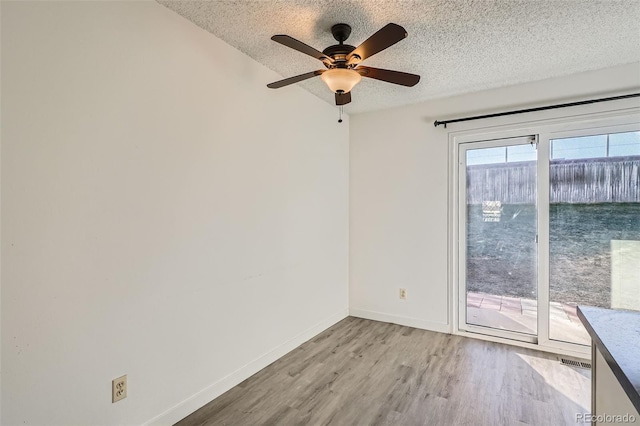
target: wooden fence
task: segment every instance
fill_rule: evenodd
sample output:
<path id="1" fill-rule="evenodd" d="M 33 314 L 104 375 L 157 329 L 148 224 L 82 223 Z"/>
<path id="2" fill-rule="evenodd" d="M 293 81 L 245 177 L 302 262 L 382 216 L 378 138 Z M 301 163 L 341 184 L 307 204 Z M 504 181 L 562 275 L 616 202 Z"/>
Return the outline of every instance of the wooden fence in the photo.
<path id="1" fill-rule="evenodd" d="M 550 203 L 591 203 L 614 202 L 640 202 L 640 156 L 568 160 L 553 160 L 550 164 Z M 468 166 L 467 171 L 467 204 L 480 204 L 484 201 L 500 201 L 504 204 L 534 204 L 536 199 L 536 161 Z"/>

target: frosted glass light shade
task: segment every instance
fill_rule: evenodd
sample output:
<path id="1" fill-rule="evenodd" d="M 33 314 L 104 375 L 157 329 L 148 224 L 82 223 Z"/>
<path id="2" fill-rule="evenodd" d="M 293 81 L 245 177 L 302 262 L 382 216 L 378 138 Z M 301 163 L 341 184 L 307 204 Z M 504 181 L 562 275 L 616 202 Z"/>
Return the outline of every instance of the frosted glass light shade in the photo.
<path id="1" fill-rule="evenodd" d="M 321 78 L 333 92 L 343 91 L 345 93 L 350 92 L 353 87 L 361 80 L 361 75 L 357 72 L 351 69 L 335 68 L 334 69 L 330 69 L 321 74 Z"/>

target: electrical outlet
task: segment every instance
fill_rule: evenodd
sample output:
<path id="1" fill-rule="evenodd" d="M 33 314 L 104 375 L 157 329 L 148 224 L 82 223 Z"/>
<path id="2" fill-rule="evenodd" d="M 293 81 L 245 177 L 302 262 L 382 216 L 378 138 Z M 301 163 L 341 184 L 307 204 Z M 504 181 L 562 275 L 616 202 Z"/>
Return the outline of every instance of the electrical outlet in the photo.
<path id="1" fill-rule="evenodd" d="M 117 378 L 112 381 L 112 403 L 117 402 L 127 397 L 127 375 L 124 375 L 118 378 Z"/>
<path id="2" fill-rule="evenodd" d="M 399 291 L 399 295 L 400 299 L 405 300 L 407 299 L 407 290 L 404 288 L 400 288 Z"/>

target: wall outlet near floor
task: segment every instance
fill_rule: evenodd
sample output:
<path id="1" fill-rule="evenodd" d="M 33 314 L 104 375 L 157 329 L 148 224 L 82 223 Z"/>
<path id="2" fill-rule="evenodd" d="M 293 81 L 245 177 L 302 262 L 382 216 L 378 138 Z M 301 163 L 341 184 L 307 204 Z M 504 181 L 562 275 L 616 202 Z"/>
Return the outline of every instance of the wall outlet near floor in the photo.
<path id="1" fill-rule="evenodd" d="M 404 288 L 400 288 L 399 291 L 399 298 L 403 300 L 406 300 L 407 298 L 407 290 Z"/>
<path id="2" fill-rule="evenodd" d="M 117 402 L 127 397 L 127 375 L 124 375 L 118 378 L 117 378 L 112 381 L 112 403 Z"/>

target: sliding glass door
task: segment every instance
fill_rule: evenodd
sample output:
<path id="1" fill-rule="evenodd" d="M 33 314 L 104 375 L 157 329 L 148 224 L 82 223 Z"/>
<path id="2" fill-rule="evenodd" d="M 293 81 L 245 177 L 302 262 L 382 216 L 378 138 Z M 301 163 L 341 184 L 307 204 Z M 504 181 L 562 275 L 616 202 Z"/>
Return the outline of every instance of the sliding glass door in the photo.
<path id="1" fill-rule="evenodd" d="M 552 342 L 563 342 L 589 346 L 590 339 L 576 315 L 576 305 L 584 305 L 611 308 L 640 310 L 640 131 L 600 132 L 589 131 L 567 133 L 549 138 L 549 192 L 548 245 L 549 253 L 548 294 L 549 298 L 548 339 Z"/>
<path id="2" fill-rule="evenodd" d="M 458 249 L 458 330 L 523 341 L 561 349 L 581 351 L 590 344 L 590 339 L 577 316 L 576 307 L 581 305 L 640 310 L 640 127 L 636 124 L 557 132 L 541 132 L 537 135 L 460 143 L 458 147 Z"/>
<path id="3" fill-rule="evenodd" d="M 461 326 L 465 330 L 528 341 L 532 341 L 537 334 L 537 248 L 536 166 L 537 162 L 535 136 L 482 142 L 465 145 L 460 152 L 460 203 L 464 217 L 460 235 L 464 236 L 461 246 L 463 261 L 460 275 L 464 283 L 460 302 Z"/>

